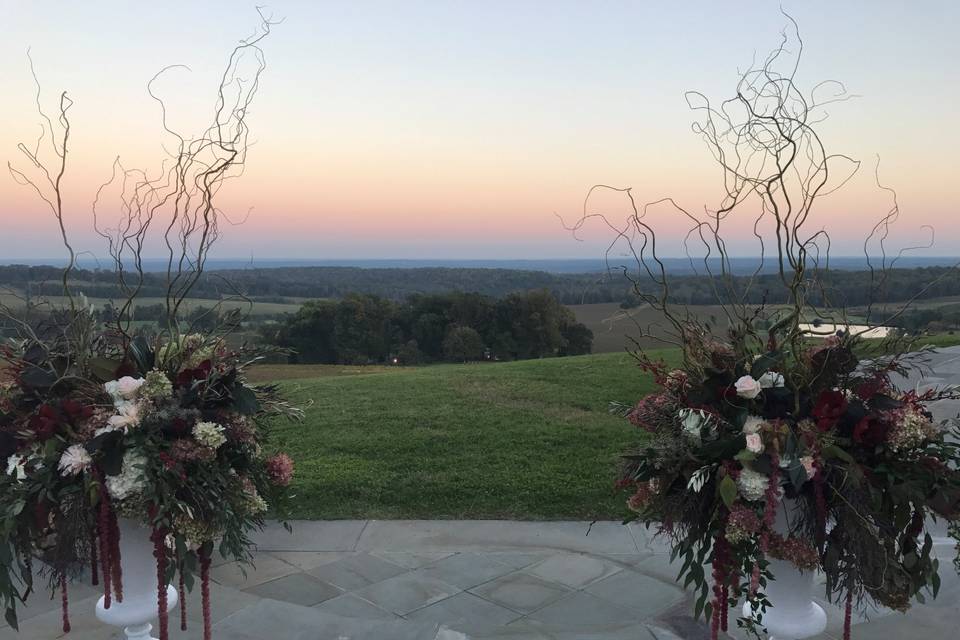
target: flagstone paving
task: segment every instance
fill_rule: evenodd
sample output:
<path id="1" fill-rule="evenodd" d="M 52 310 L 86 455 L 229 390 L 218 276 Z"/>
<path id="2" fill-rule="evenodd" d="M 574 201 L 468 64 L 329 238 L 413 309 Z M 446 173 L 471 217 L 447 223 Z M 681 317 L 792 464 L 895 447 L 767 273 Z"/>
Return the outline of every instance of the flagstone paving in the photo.
<path id="1" fill-rule="evenodd" d="M 215 638 L 238 640 L 666 640 L 709 638 L 706 624 L 692 619 L 691 597 L 675 583 L 676 568 L 669 563 L 666 546 L 640 526 L 606 522 L 409 521 L 293 522 L 293 535 L 273 524 L 257 537 L 258 548 L 253 567 L 224 564 L 213 568 L 212 605 Z M 854 638 L 946 640 L 956 638 L 960 622 L 960 579 L 952 569 L 953 548 L 940 529 L 936 530 L 943 583 L 939 597 L 902 614 L 883 610 L 855 615 Z M 78 584 L 71 587 L 72 634 L 62 636 L 59 599 L 34 598 L 22 612 L 20 634 L 0 623 L 0 640 L 47 640 L 63 637 L 79 640 L 120 638 L 93 618 L 96 589 Z M 932 374 L 904 381 L 905 386 L 960 383 L 960 348 L 950 348 L 932 357 Z M 201 639 L 199 598 L 190 595 L 188 632 L 180 632 L 177 614 L 171 616 L 171 639 L 189 640 Z M 828 629 L 816 640 L 836 640 L 842 633 L 842 609 L 821 601 L 828 613 Z M 934 408 L 940 418 L 960 414 L 960 403 L 944 402 Z"/>
<path id="2" fill-rule="evenodd" d="M 213 570 L 212 606 L 215 638 L 253 640 L 667 640 L 708 638 L 706 624 L 692 619 L 691 597 L 674 582 L 676 572 L 663 548 L 641 527 L 616 523 L 556 522 L 352 522 L 353 541 L 343 536 L 347 523 L 329 523 L 329 537 L 322 523 L 294 523 L 293 535 L 271 525 L 260 537 L 253 567 L 224 564 Z M 953 548 L 941 538 L 937 547 L 944 576 L 940 598 L 914 608 L 907 615 L 886 611 L 856 616 L 855 637 L 886 638 L 923 637 L 927 640 L 952 639 L 960 622 L 960 579 L 950 570 Z M 62 636 L 59 598 L 33 600 L 22 616 L 21 633 L 0 627 L 0 640 L 35 640 L 65 637 L 80 640 L 119 638 L 92 617 L 97 594 L 94 588 L 78 585 L 71 589 L 72 634 Z M 196 596 L 189 596 L 188 631 L 180 632 L 177 614 L 171 615 L 171 639 L 199 639 L 200 613 Z M 831 624 L 819 640 L 834 640 L 841 635 L 842 610 L 824 602 Z M 394 538 L 389 529 L 404 532 Z"/>

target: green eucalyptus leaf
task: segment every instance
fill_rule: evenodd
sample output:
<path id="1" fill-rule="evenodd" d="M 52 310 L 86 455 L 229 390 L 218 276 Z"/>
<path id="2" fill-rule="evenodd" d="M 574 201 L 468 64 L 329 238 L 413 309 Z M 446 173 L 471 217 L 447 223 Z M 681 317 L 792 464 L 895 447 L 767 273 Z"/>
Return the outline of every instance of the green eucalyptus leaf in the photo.
<path id="1" fill-rule="evenodd" d="M 724 503 L 728 508 L 731 507 L 736 499 L 737 493 L 737 487 L 735 482 L 731 476 L 727 475 L 719 482 L 718 491 Z"/>

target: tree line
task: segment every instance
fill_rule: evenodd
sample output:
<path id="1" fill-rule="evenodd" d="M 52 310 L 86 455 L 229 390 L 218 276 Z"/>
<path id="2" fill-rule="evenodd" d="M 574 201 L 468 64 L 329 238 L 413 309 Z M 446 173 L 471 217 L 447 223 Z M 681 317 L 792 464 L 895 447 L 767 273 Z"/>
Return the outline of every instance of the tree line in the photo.
<path id="1" fill-rule="evenodd" d="M 244 269 L 222 270 L 205 274 L 191 291 L 191 297 L 215 300 L 238 291 L 259 302 L 288 302 L 295 298 L 341 298 L 354 293 L 368 294 L 399 302 L 413 295 L 467 291 L 495 297 L 532 290 L 548 289 L 563 305 L 620 302 L 626 307 L 637 303 L 632 284 L 621 272 L 572 274 L 508 269 L 427 267 L 416 268 L 280 267 L 267 269 Z M 960 295 L 960 271 L 950 267 L 920 267 L 905 269 L 893 269 L 873 275 L 867 271 L 832 270 L 818 273 L 819 282 L 810 281 L 809 294 L 812 304 L 822 304 L 821 287 L 828 292 L 830 302 L 837 306 L 854 306 L 877 302 L 901 302 L 916 296 L 921 299 Z M 33 297 L 60 295 L 62 271 L 56 267 L 0 266 L 0 283 Z M 787 301 L 788 294 L 777 274 L 765 273 L 753 278 L 735 275 L 730 282 L 732 289 L 747 302 L 776 304 Z M 676 304 L 699 305 L 716 303 L 716 281 L 707 275 L 671 275 L 671 301 Z M 72 277 L 83 285 L 75 287 L 91 298 L 122 299 L 113 270 L 76 270 Z M 166 296 L 165 274 L 147 273 L 139 295 L 146 297 Z M 645 292 L 656 293 L 653 281 L 639 281 L 638 286 Z"/>
<path id="2" fill-rule="evenodd" d="M 338 364 L 456 362 L 487 360 L 508 360 L 585 354 L 591 351 L 593 334 L 585 325 L 577 322 L 572 312 L 558 301 L 548 290 L 513 293 L 500 299 L 475 293 L 416 294 L 400 302 L 369 294 L 351 294 L 338 301 L 322 300 L 308 302 L 279 324 L 265 325 L 261 329 L 265 341 L 294 351 L 292 362 Z"/>

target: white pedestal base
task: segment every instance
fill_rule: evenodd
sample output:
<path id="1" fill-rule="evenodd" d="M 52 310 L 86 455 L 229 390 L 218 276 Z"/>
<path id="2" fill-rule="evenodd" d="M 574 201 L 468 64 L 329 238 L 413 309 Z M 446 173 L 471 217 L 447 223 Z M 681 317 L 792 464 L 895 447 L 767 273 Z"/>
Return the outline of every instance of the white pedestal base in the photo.
<path id="1" fill-rule="evenodd" d="M 764 593 L 772 606 L 762 613 L 761 625 L 767 629 L 770 640 L 802 640 L 822 633 L 826 627 L 827 619 L 825 611 L 812 600 L 813 586 L 813 572 L 801 573 L 797 567 L 789 562 L 770 558 L 769 569 L 774 579 L 768 582 Z M 774 529 L 785 536 L 790 532 L 789 519 L 797 507 L 794 500 L 784 499 L 778 510 Z M 742 611 L 745 618 L 752 618 L 752 611 L 749 603 L 745 603 Z"/>
<path id="2" fill-rule="evenodd" d="M 104 597 L 100 598 L 96 606 L 96 617 L 101 621 L 112 626 L 123 627 L 126 638 L 138 640 L 155 640 L 150 634 L 152 627 L 150 622 L 158 617 L 157 579 L 156 564 L 149 530 L 132 521 L 121 519 L 119 522 L 123 601 L 119 602 L 114 598 L 109 609 L 104 609 Z M 167 585 L 167 611 L 175 611 L 178 603 L 178 594 L 176 589 Z"/>

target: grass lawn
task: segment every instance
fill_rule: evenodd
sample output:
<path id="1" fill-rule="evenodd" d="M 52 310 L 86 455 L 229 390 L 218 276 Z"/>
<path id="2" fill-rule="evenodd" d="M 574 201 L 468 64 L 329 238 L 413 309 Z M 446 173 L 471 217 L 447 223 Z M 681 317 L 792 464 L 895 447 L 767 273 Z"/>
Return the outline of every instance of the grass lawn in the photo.
<path id="1" fill-rule="evenodd" d="M 636 438 L 634 431 L 625 421 L 606 413 L 609 400 L 633 402 L 654 387 L 626 353 L 588 356 L 493 364 L 445 365 L 360 375 L 334 375 L 306 380 L 288 380 L 282 384 L 295 401 L 309 405 L 303 424 L 279 423 L 273 433 L 278 446 L 289 453 L 296 461 L 296 518 L 479 518 L 558 519 L 620 518 L 625 514 L 624 497 L 612 490 L 618 454 Z"/>

